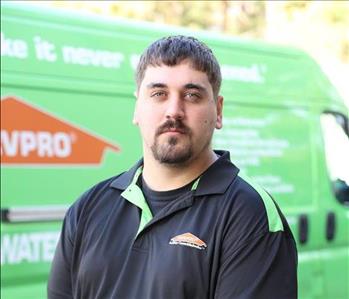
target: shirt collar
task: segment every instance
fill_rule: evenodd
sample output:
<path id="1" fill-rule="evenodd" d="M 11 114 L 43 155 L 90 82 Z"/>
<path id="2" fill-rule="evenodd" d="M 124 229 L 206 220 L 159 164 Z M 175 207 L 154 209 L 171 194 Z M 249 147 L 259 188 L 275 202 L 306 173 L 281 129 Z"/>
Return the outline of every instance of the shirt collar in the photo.
<path id="1" fill-rule="evenodd" d="M 215 150 L 214 152 L 220 157 L 202 174 L 197 188 L 194 195 L 198 196 L 212 194 L 223 194 L 231 183 L 235 178 L 240 170 L 230 161 L 230 155 L 228 151 Z"/>
<path id="2" fill-rule="evenodd" d="M 197 188 L 194 192 L 195 196 L 198 196 L 210 194 L 223 194 L 226 190 L 230 184 L 238 174 L 239 170 L 230 160 L 230 156 L 229 152 L 225 151 L 220 151 L 218 150 L 214 152 L 220 157 L 201 175 Z M 130 185 L 133 179 L 136 172 L 143 164 L 143 159 L 141 159 L 128 171 L 123 173 L 116 178 L 111 182 L 110 186 L 117 189 L 124 190 Z"/>
<path id="3" fill-rule="evenodd" d="M 122 190 L 125 190 L 131 183 L 137 170 L 143 165 L 143 159 L 140 159 L 132 168 L 116 177 L 110 184 L 111 187 Z"/>

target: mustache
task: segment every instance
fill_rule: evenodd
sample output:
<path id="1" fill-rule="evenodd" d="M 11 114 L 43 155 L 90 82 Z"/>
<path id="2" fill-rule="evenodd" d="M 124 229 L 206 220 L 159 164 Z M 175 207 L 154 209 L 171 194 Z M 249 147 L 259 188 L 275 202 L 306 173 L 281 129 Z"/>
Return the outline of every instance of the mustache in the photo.
<path id="1" fill-rule="evenodd" d="M 191 131 L 188 127 L 184 125 L 182 121 L 178 120 L 171 120 L 169 119 L 157 129 L 156 133 L 156 137 L 157 136 L 172 129 L 176 129 L 178 131 L 183 134 L 190 134 L 191 132 Z"/>

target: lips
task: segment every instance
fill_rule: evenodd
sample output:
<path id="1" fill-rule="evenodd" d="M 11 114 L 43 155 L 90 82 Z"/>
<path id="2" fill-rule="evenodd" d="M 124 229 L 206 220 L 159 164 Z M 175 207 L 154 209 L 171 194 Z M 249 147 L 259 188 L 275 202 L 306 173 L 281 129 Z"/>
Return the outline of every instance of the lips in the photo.
<path id="1" fill-rule="evenodd" d="M 176 133 L 185 134 L 185 131 L 180 129 L 174 128 L 168 128 L 170 129 L 166 129 L 161 133 Z"/>

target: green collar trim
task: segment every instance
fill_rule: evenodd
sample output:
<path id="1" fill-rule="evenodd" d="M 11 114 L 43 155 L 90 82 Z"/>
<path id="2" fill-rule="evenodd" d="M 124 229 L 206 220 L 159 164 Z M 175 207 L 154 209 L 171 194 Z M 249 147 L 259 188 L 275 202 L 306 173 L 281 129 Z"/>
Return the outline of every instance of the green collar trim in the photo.
<path id="1" fill-rule="evenodd" d="M 195 181 L 192 186 L 191 191 L 195 191 L 197 189 L 199 182 L 201 178 L 201 176 L 199 176 Z"/>
<path id="2" fill-rule="evenodd" d="M 136 185 L 139 176 L 142 172 L 142 166 L 137 169 L 137 170 L 130 185 L 121 193 L 121 197 L 122 196 L 130 202 L 135 205 L 141 209 L 141 217 L 139 227 L 136 236 L 137 237 L 139 233 L 143 230 L 147 223 L 151 221 L 153 217 L 152 213 L 146 201 L 142 192 L 142 191 L 137 184 Z"/>

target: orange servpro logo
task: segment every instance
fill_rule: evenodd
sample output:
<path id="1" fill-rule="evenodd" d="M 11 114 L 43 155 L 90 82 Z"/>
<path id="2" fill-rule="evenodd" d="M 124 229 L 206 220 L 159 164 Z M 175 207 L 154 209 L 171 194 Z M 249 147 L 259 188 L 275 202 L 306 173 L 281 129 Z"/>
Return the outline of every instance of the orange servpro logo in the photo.
<path id="1" fill-rule="evenodd" d="M 43 111 L 13 96 L 8 96 L 1 99 L 1 164 L 100 164 L 105 148 L 108 148 L 116 152 L 120 151 L 119 147 L 85 130 L 79 128 L 49 113 Z"/>
<path id="2" fill-rule="evenodd" d="M 202 250 L 206 248 L 207 247 L 206 243 L 194 235 L 188 232 L 187 233 L 181 234 L 174 237 L 170 240 L 169 244 L 174 245 L 180 245 L 192 247 Z"/>

